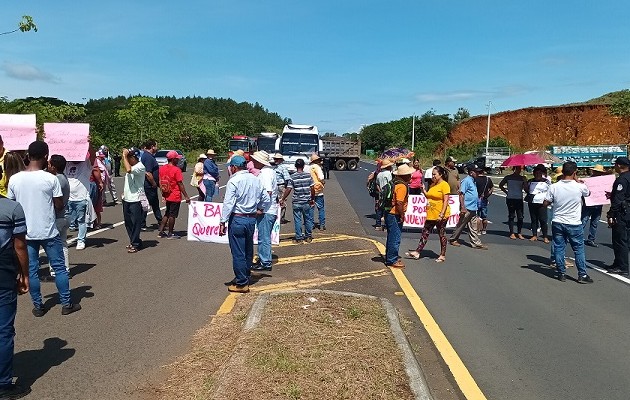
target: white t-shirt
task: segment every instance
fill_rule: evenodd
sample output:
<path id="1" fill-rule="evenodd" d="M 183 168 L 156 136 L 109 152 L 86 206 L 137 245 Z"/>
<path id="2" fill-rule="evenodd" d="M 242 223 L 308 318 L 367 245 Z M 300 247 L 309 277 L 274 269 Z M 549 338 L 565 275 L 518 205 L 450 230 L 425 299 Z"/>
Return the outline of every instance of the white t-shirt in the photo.
<path id="1" fill-rule="evenodd" d="M 577 182 L 573 180 L 562 180 L 551 185 L 547 193 L 546 200 L 552 203 L 553 216 L 552 221 L 558 223 L 570 225 L 581 225 L 582 197 L 588 197 L 590 193 L 586 185 Z"/>
<path id="2" fill-rule="evenodd" d="M 267 214 L 277 215 L 278 211 L 277 194 L 277 180 L 275 170 L 271 167 L 264 166 L 260 171 L 258 178 L 261 182 L 263 187 L 266 192 L 271 192 L 271 202 L 267 208 L 263 211 Z"/>
<path id="3" fill-rule="evenodd" d="M 69 201 L 78 201 L 87 200 L 89 196 L 90 179 L 92 168 L 88 159 L 80 162 L 68 162 L 65 169 L 65 174 L 68 179 L 70 187 L 70 192 Z"/>
<path id="4" fill-rule="evenodd" d="M 22 171 L 12 176 L 9 181 L 7 197 L 20 203 L 24 210 L 27 227 L 27 240 L 43 240 L 56 237 L 59 233 L 56 227 L 56 216 L 53 202 L 53 198 L 57 197 L 61 198 L 63 195 L 59 181 L 56 176 L 42 170 L 38 171 Z"/>
<path id="5" fill-rule="evenodd" d="M 430 167 L 425 170 L 424 179 L 428 179 L 428 180 L 432 179 L 432 177 L 433 171 L 435 167 Z"/>
<path id="6" fill-rule="evenodd" d="M 131 172 L 125 175 L 124 187 L 123 200 L 127 202 L 136 202 L 140 201 L 140 193 L 144 193 L 144 186 L 145 174 L 146 170 L 144 165 L 140 162 L 131 167 Z"/>

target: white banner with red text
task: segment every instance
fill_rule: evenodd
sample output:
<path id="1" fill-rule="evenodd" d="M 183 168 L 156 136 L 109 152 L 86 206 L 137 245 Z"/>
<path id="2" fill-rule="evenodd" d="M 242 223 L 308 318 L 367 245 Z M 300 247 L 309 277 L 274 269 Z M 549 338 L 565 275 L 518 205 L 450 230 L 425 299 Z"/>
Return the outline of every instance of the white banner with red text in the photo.
<path id="1" fill-rule="evenodd" d="M 209 202 L 191 201 L 189 207 L 187 237 L 188 241 L 218 243 L 228 244 L 227 228 L 228 224 L 226 222 L 226 235 L 222 236 L 219 235 L 219 227 L 222 207 L 222 203 Z M 272 229 L 271 238 L 272 244 L 278 245 L 280 240 L 280 215 L 279 212 Z M 254 244 L 257 244 L 258 234 L 257 228 L 254 233 Z"/>
<path id="2" fill-rule="evenodd" d="M 403 224 L 404 227 L 423 228 L 427 217 L 427 208 L 428 204 L 427 199 L 424 195 L 408 195 L 408 204 Z M 449 201 L 450 215 L 448 219 L 446 227 L 450 228 L 456 226 L 460 217 L 460 207 L 459 196 L 453 195 L 449 195 Z"/>

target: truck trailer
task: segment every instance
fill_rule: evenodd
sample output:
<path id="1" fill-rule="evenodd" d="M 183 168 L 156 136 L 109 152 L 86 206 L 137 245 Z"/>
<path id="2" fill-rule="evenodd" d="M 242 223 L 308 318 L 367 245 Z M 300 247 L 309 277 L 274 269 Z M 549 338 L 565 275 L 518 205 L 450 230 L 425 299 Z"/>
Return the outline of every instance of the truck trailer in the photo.
<path id="1" fill-rule="evenodd" d="M 361 142 L 349 140 L 345 138 L 329 138 L 322 139 L 322 151 L 320 152 L 320 156 L 328 157 L 330 168 L 341 171 L 346 169 L 352 171 L 357 170 L 361 151 Z"/>

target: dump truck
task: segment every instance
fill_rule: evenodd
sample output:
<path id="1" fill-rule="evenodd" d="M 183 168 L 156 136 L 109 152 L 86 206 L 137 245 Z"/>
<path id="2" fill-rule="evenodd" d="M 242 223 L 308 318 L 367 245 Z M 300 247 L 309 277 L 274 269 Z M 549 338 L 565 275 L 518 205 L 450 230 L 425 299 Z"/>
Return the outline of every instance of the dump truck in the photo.
<path id="1" fill-rule="evenodd" d="M 361 142 L 351 140 L 341 137 L 337 138 L 333 137 L 329 137 L 322 139 L 322 149 L 319 155 L 329 159 L 330 168 L 341 171 L 346 169 L 352 171 L 357 170 L 361 151 Z"/>

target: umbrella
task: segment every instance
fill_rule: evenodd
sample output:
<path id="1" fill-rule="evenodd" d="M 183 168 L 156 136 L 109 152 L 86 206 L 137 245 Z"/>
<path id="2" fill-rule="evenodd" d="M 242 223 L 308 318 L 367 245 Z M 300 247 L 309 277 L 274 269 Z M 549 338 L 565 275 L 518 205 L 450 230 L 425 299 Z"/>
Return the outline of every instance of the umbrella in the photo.
<path id="1" fill-rule="evenodd" d="M 382 161 L 388 159 L 394 163 L 402 158 L 406 158 L 410 159 L 414 156 L 414 152 L 405 148 L 398 147 L 396 148 L 391 148 L 386 150 L 380 155 L 379 160 Z"/>
<path id="2" fill-rule="evenodd" d="M 500 166 L 504 167 L 523 166 L 528 165 L 544 164 L 545 160 L 537 154 L 516 154 L 507 158 Z"/>
<path id="3" fill-rule="evenodd" d="M 531 151 L 524 153 L 527 154 L 535 154 L 545 160 L 545 163 L 552 164 L 556 164 L 564 162 L 561 159 L 547 151 L 541 151 L 543 150 L 539 151 Z"/>

